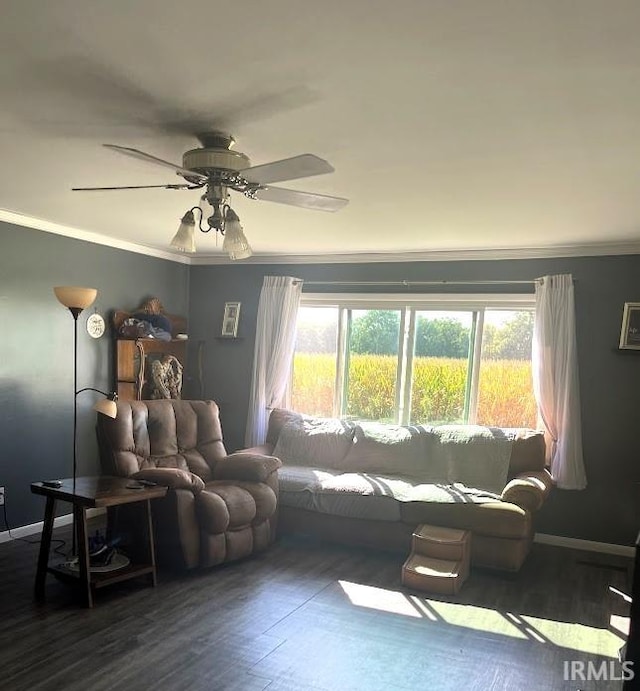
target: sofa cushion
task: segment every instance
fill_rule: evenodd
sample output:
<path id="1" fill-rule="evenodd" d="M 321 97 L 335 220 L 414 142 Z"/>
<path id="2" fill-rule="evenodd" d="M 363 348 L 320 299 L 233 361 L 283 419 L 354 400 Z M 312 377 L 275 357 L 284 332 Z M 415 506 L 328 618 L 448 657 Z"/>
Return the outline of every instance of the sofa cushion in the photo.
<path id="1" fill-rule="evenodd" d="M 300 417 L 284 424 L 282 428 L 272 455 L 287 464 L 328 468 L 340 468 L 352 444 L 354 429 L 353 425 L 345 421 L 329 418 L 320 418 Z"/>
<path id="2" fill-rule="evenodd" d="M 408 482 L 395 479 L 389 482 L 363 474 L 350 473 L 322 468 L 285 465 L 278 470 L 279 482 L 279 504 L 283 505 L 332 515 L 382 521 L 400 521 L 400 511 L 398 502 L 394 497 L 394 491 L 399 492 L 404 487 L 411 487 Z"/>
<path id="3" fill-rule="evenodd" d="M 340 516 L 373 520 L 397 521 L 404 520 L 405 505 L 412 507 L 409 511 L 420 511 L 419 506 L 448 506 L 454 516 L 460 513 L 470 522 L 473 506 L 487 504 L 495 505 L 501 499 L 498 495 L 468 488 L 458 484 L 454 485 L 427 483 L 420 484 L 408 478 L 361 473 L 345 473 L 335 470 L 297 466 L 284 466 L 279 469 L 280 505 Z M 416 520 L 415 524 L 430 521 Z M 506 529 L 517 532 L 520 528 Z M 450 525 L 445 522 L 437 525 Z"/>
<path id="4" fill-rule="evenodd" d="M 439 443 L 439 439 L 428 426 L 401 426 L 371 422 L 362 422 L 355 426 L 353 442 L 341 466 L 348 472 L 361 472 L 389 474 L 411 477 L 424 481 L 447 482 L 447 469 L 444 463 L 438 464 L 442 456 L 433 452 L 433 447 Z"/>
<path id="5" fill-rule="evenodd" d="M 509 477 L 513 477 L 519 474 L 529 471 L 544 471 L 546 462 L 545 453 L 545 443 L 544 432 L 525 428 L 514 428 L 503 430 L 513 436 L 514 442 L 512 448 L 509 469 Z"/>
<path id="6" fill-rule="evenodd" d="M 270 413 L 266 438 L 266 443 L 271 445 L 272 448 L 275 447 L 276 443 L 284 425 L 290 422 L 301 421 L 304 417 L 302 414 L 291 410 L 279 408 L 275 408 Z"/>

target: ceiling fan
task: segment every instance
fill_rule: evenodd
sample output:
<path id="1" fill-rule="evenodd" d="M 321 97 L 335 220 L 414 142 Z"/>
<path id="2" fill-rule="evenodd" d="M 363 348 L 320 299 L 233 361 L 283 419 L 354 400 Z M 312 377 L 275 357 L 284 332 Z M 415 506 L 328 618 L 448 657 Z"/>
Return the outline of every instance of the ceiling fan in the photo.
<path id="1" fill-rule="evenodd" d="M 224 236 L 223 249 L 233 259 L 248 258 L 252 252 L 240 225 L 238 216 L 229 205 L 229 190 L 239 192 L 251 199 L 269 201 L 317 210 L 334 212 L 348 204 L 348 199 L 272 186 L 271 183 L 330 173 L 335 169 L 324 159 L 309 153 L 252 167 L 247 155 L 232 150 L 235 140 L 230 134 L 216 130 L 195 135 L 203 146 L 184 153 L 181 166 L 132 148 L 108 144 L 104 146 L 119 153 L 170 169 L 187 181 L 181 184 L 72 188 L 73 191 L 95 191 L 160 188 L 171 189 L 204 189 L 200 203 L 186 212 L 171 245 L 181 251 L 195 252 L 195 212 L 200 212 L 199 228 L 202 232 L 217 231 Z M 205 211 L 206 203 L 211 206 L 212 211 Z"/>

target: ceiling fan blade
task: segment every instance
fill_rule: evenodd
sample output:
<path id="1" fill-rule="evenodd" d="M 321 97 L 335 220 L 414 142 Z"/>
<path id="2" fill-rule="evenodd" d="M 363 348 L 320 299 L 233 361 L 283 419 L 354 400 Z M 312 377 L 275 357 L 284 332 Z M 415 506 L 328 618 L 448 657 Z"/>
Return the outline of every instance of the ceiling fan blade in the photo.
<path id="1" fill-rule="evenodd" d="M 181 189 L 195 189 L 199 187 L 198 185 L 184 184 L 167 184 L 165 185 L 153 185 L 131 186 L 94 187 L 79 187 L 71 188 L 72 191 L 99 191 L 120 190 L 143 189 L 157 188 L 178 190 Z"/>
<path id="2" fill-rule="evenodd" d="M 252 167 L 239 171 L 242 176 L 250 182 L 260 184 L 284 181 L 334 172 L 334 168 L 326 161 L 312 154 L 303 154 L 294 157 Z"/>
<path id="3" fill-rule="evenodd" d="M 168 168 L 172 169 L 178 174 L 184 177 L 197 180 L 206 181 L 206 176 L 191 170 L 183 168 L 173 163 L 169 162 L 136 149 L 109 144 L 103 144 L 105 147 L 131 157 Z"/>
<path id="4" fill-rule="evenodd" d="M 348 199 L 276 187 L 268 187 L 257 190 L 255 194 L 256 199 L 286 204 L 309 209 L 333 212 L 337 211 L 347 205 L 349 201 Z"/>

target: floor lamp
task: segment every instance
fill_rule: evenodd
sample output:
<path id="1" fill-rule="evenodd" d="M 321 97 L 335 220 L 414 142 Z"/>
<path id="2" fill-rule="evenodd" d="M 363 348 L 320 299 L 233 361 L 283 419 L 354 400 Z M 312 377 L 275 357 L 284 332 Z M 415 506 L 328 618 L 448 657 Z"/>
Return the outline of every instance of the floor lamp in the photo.
<path id="1" fill-rule="evenodd" d="M 79 394 L 85 391 L 92 391 L 102 394 L 106 399 L 102 399 L 95 404 L 94 410 L 113 418 L 117 416 L 117 408 L 116 403 L 117 393 L 107 393 L 92 387 L 87 387 L 77 390 L 77 352 L 78 330 L 78 318 L 82 311 L 93 303 L 97 295 L 97 289 L 67 286 L 54 287 L 54 292 L 59 302 L 70 310 L 74 320 L 74 345 L 73 349 L 74 369 L 73 389 L 74 393 L 73 442 L 73 494 L 76 490 L 77 466 L 77 399 Z M 72 553 L 75 554 L 75 519 L 72 534 Z"/>

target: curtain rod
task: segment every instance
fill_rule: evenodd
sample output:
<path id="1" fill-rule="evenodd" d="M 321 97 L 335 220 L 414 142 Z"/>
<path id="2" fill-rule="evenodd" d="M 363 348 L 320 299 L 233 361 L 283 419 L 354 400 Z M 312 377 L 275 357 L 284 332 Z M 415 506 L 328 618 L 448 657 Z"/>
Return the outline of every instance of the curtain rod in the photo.
<path id="1" fill-rule="evenodd" d="M 414 286 L 471 285 L 475 286 L 480 285 L 533 285 L 542 280 L 539 278 L 531 280 L 476 280 L 454 281 L 445 280 L 431 281 L 415 281 L 411 280 L 389 281 L 304 281 L 304 286 L 330 286 L 334 285 L 349 286 L 391 286 L 410 287 Z"/>

